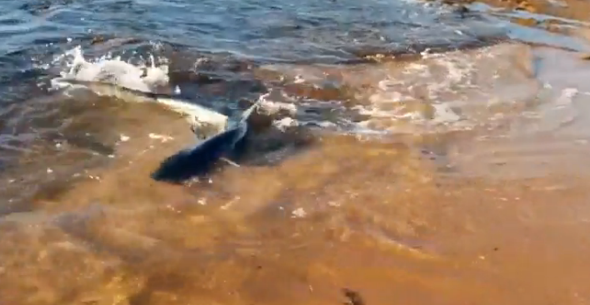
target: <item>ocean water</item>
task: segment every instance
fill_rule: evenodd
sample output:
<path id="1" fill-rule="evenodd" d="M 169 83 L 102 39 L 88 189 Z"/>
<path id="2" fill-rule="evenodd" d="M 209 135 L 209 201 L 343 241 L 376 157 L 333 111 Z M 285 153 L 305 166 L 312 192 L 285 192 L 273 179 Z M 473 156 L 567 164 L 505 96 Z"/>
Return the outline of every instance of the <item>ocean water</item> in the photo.
<path id="1" fill-rule="evenodd" d="M 478 2 L 462 6 L 410 0 L 233 1 L 80 0 L 16 1 L 0 0 L 0 285 L 0 304 L 336 304 L 355 299 L 341 289 L 352 289 L 370 304 L 388 304 L 391 299 L 408 304 L 583 304 L 590 296 L 588 289 L 574 285 L 586 281 L 584 257 L 587 250 L 587 184 L 590 120 L 589 62 L 579 58 L 590 49 L 582 33 L 588 23 L 537 13 L 501 10 Z M 261 104 L 250 123 L 252 136 L 244 159 L 237 164 L 225 164 L 206 177 L 177 185 L 154 181 L 149 176 L 165 158 L 200 141 L 190 129 L 204 106 L 232 119 L 257 100 Z M 517 18 L 553 22 L 552 30 L 519 22 Z M 538 271 L 554 259 L 564 261 L 562 265 Z M 569 280 L 559 273 L 570 269 Z"/>

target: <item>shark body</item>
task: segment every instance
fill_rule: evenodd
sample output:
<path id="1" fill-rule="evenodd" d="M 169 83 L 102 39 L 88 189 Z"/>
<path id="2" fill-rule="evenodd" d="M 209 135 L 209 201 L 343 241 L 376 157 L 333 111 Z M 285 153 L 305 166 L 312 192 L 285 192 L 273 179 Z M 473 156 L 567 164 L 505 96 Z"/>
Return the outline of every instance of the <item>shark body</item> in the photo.
<path id="1" fill-rule="evenodd" d="M 99 95 L 111 96 L 125 101 L 160 104 L 166 108 L 181 114 L 187 119 L 193 132 L 201 141 L 192 147 L 181 151 L 165 159 L 151 175 L 154 180 L 175 183 L 179 183 L 200 176 L 209 173 L 219 160 L 225 160 L 236 165 L 227 159 L 234 153 L 244 141 L 248 132 L 248 119 L 259 104 L 259 100 L 235 119 L 231 119 L 227 116 L 214 110 L 170 95 L 147 92 L 126 88 L 109 83 L 72 80 L 61 80 L 60 86 L 72 89 L 81 88 L 90 90 Z M 209 129 L 210 135 L 203 136 L 198 130 Z"/>
<path id="2" fill-rule="evenodd" d="M 181 151 L 163 161 L 158 169 L 152 174 L 152 178 L 159 181 L 165 181 L 177 183 L 206 174 L 213 168 L 218 161 L 229 157 L 234 153 L 238 153 L 239 146 L 244 142 L 248 132 L 248 119 L 254 109 L 258 106 L 259 102 L 257 102 L 239 116 L 238 120 L 228 122 L 226 129 L 222 132 L 200 142 L 192 148 Z"/>

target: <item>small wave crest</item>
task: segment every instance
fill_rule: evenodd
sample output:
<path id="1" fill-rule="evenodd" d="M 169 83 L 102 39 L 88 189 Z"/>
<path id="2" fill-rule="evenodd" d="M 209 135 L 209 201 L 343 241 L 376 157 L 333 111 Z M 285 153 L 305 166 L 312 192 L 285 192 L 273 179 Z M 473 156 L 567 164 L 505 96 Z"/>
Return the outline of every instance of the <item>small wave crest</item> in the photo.
<path id="1" fill-rule="evenodd" d="M 420 59 L 407 61 L 399 60 L 383 60 L 375 64 L 345 65 L 336 66 L 322 65 L 269 65 L 261 68 L 279 74 L 284 81 L 286 90 L 299 98 L 292 98 L 292 103 L 299 105 L 318 105 L 322 103 L 331 105 L 330 114 L 338 119 L 330 121 L 349 130 L 394 133 L 415 133 L 444 132 L 454 130 L 468 130 L 479 127 L 490 128 L 503 118 L 514 115 L 539 93 L 540 84 L 532 75 L 532 68 L 528 65 L 532 60 L 529 47 L 517 44 L 500 44 L 494 46 L 465 51 L 455 51 L 437 54 L 423 53 Z M 300 114 L 298 118 L 303 120 L 311 118 Z M 291 85 L 300 88 L 288 90 Z M 280 98 L 285 99 L 284 93 Z"/>

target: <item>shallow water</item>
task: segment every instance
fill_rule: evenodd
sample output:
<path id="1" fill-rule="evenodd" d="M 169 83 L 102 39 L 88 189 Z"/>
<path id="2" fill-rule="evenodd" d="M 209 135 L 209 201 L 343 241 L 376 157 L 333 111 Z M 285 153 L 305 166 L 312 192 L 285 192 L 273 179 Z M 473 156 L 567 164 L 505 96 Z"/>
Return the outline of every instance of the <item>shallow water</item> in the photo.
<path id="1" fill-rule="evenodd" d="M 0 26 L 0 193 L 0 304 L 393 304 L 587 304 L 590 296 L 587 255 L 590 250 L 588 211 L 590 112 L 590 62 L 581 59 L 589 50 L 585 20 L 564 19 L 580 15 L 560 7 L 555 16 L 500 9 L 480 3 L 468 4 L 467 9 L 433 2 L 403 1 L 306 1 L 297 3 L 248 1 L 105 1 L 1 1 Z M 198 142 L 183 114 L 106 85 L 74 89 L 57 86 L 64 80 L 104 82 L 144 92 L 168 94 L 234 117 L 256 100 L 262 105 L 250 122 L 253 134 L 239 167 L 223 164 L 207 177 L 178 185 L 156 182 L 149 176 L 165 158 Z"/>

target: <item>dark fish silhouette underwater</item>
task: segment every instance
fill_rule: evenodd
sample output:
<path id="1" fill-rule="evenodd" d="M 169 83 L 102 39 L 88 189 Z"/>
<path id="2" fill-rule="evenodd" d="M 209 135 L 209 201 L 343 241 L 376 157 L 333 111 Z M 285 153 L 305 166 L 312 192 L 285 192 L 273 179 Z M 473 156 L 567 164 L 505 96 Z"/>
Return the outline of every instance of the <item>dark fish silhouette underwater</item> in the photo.
<path id="1" fill-rule="evenodd" d="M 251 114 L 259 104 L 259 100 L 235 120 L 228 120 L 225 130 L 200 142 L 190 149 L 183 150 L 176 154 L 169 157 L 161 163 L 160 167 L 152 174 L 152 178 L 158 181 L 164 181 L 177 183 L 209 173 L 217 162 L 222 160 L 237 166 L 231 159 L 239 154 L 249 130 L 247 121 Z"/>

